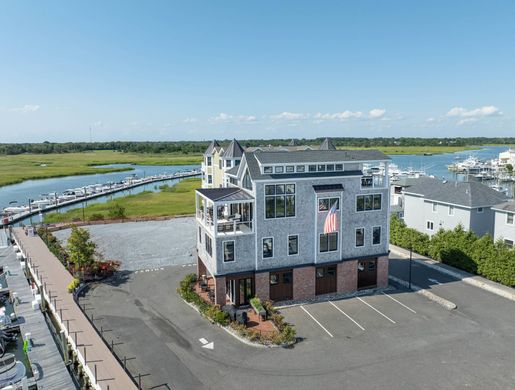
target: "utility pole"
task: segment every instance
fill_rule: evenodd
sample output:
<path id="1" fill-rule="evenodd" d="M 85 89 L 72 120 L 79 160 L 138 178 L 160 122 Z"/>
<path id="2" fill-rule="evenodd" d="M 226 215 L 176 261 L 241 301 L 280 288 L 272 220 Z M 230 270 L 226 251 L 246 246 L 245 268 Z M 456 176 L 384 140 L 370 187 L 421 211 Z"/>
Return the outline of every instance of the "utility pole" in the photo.
<path id="1" fill-rule="evenodd" d="M 409 267 L 409 288 L 411 291 L 412 277 L 412 245 L 410 245 L 410 250 Z"/>

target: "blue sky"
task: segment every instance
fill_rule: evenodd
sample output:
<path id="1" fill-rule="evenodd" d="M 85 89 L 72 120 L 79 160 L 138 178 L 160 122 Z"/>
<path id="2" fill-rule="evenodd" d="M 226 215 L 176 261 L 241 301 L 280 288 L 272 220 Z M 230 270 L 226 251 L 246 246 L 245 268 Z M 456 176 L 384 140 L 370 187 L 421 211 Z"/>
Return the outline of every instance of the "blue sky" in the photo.
<path id="1" fill-rule="evenodd" d="M 216 138 L 253 138 L 339 136 L 515 136 L 515 1 L 262 1 L 13 1 L 0 2 L 0 142 L 87 141 L 91 125 L 93 140 L 198 140 Z"/>

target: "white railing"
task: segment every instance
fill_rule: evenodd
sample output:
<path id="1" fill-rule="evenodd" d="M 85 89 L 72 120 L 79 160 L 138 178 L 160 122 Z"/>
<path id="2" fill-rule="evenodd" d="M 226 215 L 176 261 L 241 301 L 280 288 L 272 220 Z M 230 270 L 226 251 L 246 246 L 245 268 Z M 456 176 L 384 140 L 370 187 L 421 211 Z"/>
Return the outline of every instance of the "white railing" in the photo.
<path id="1" fill-rule="evenodd" d="M 252 221 L 239 221 L 235 220 L 235 221 L 222 222 L 218 222 L 217 227 L 217 233 L 225 234 L 232 233 L 230 234 L 239 233 L 253 233 L 252 226 Z"/>
<path id="2" fill-rule="evenodd" d="M 378 176 L 374 175 L 372 176 L 363 176 L 361 179 L 361 187 L 364 188 L 384 188 L 386 184 L 385 176 Z"/>

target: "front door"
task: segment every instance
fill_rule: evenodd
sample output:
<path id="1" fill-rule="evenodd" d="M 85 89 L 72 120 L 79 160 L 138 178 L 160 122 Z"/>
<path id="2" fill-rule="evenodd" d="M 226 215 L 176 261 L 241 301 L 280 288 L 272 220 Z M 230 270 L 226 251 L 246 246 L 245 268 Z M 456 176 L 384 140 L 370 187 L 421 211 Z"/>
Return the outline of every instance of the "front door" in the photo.
<path id="1" fill-rule="evenodd" d="M 237 302 L 237 305 L 248 305 L 250 302 L 250 300 L 253 296 L 253 278 L 242 278 L 244 279 L 239 279 L 239 302 Z"/>
<path id="2" fill-rule="evenodd" d="M 270 299 L 273 301 L 282 301 L 289 300 L 293 299 L 293 270 L 284 270 L 282 271 L 270 272 Z"/>
<path id="3" fill-rule="evenodd" d="M 358 261 L 358 289 L 375 287 L 377 284 L 377 259 L 371 259 L 369 260 L 364 260 Z"/>
<path id="4" fill-rule="evenodd" d="M 316 268 L 316 295 L 332 293 L 336 292 L 336 270 L 337 268 L 335 264 L 331 266 L 319 267 Z"/>

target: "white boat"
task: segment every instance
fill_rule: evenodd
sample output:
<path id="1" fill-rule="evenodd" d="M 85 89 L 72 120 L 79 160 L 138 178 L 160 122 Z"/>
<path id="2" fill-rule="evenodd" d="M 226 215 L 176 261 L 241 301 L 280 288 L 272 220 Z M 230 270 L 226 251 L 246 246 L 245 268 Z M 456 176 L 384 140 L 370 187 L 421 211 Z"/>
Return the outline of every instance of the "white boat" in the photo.
<path id="1" fill-rule="evenodd" d="M 26 369 L 24 365 L 21 361 L 16 360 L 15 354 L 10 353 L 6 354 L 0 358 L 0 386 L 14 385 L 20 382 L 26 375 Z"/>
<path id="2" fill-rule="evenodd" d="M 9 214 L 13 214 L 25 212 L 30 210 L 28 206 L 10 206 L 5 208 L 4 207 L 4 212 L 8 213 Z"/>

